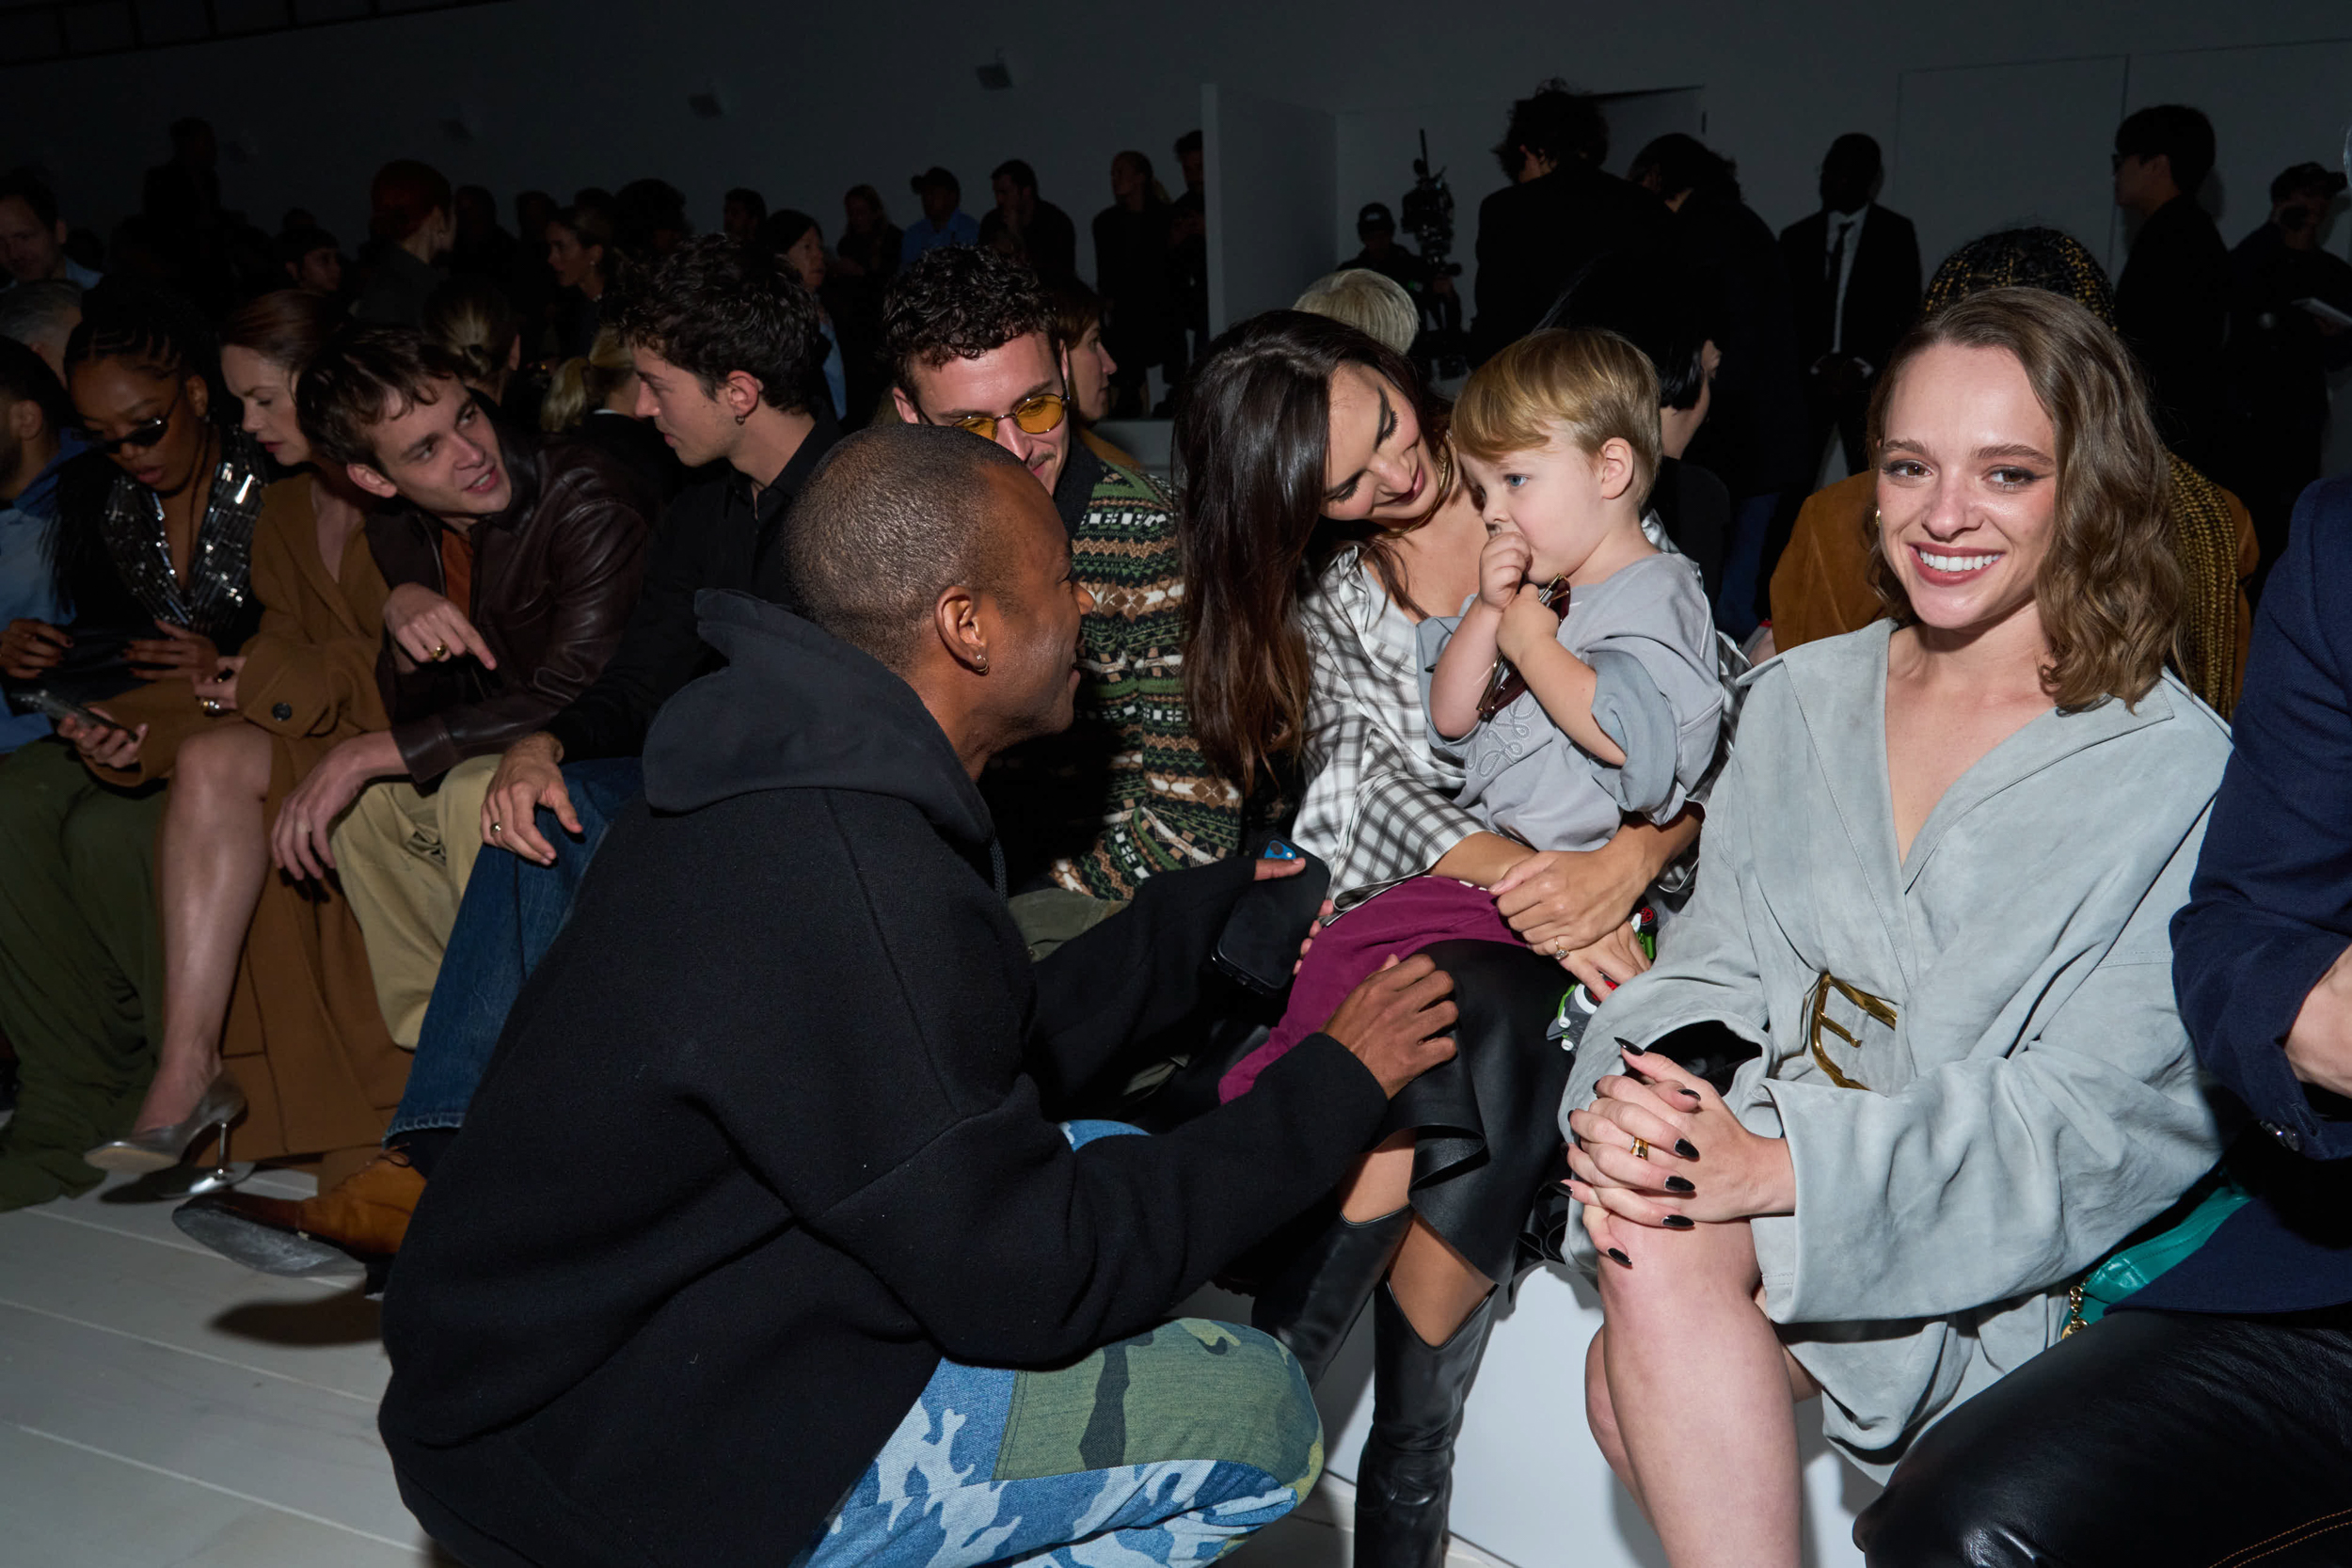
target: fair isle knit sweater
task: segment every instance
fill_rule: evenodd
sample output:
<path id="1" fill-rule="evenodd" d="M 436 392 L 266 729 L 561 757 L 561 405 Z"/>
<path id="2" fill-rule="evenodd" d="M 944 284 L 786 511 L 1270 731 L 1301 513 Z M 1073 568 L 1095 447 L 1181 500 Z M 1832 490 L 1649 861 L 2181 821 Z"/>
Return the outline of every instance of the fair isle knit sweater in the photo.
<path id="1" fill-rule="evenodd" d="M 1210 863 L 1237 851 L 1243 806 L 1238 790 L 1209 768 L 1191 732 L 1183 679 L 1184 578 L 1172 501 L 1150 478 L 1073 443 L 1054 497 L 1071 536 L 1076 575 L 1096 602 L 1083 623 L 1082 678 L 1072 729 L 1006 752 L 990 768 L 982 784 L 1003 838 L 1014 886 L 1050 884 L 1105 900 L 1131 899 L 1140 882 L 1158 872 Z"/>

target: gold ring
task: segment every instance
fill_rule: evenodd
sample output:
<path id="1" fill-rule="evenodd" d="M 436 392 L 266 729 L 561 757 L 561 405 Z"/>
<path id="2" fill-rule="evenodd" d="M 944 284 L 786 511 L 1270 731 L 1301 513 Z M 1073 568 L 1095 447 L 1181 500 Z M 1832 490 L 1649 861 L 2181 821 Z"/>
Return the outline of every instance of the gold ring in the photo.
<path id="1" fill-rule="evenodd" d="M 437 661 L 445 660 L 449 655 L 449 649 L 445 643 L 436 643 L 431 657 Z"/>
<path id="2" fill-rule="evenodd" d="M 1637 1136 L 1632 1139 L 1631 1146 L 1631 1151 L 1637 1159 L 1646 1162 L 1649 1155 L 1649 1145 L 1644 1140 Z"/>
<path id="3" fill-rule="evenodd" d="M 1564 943 L 1557 943 L 1554 949 L 1554 958 L 1565 958 L 1568 951 Z"/>

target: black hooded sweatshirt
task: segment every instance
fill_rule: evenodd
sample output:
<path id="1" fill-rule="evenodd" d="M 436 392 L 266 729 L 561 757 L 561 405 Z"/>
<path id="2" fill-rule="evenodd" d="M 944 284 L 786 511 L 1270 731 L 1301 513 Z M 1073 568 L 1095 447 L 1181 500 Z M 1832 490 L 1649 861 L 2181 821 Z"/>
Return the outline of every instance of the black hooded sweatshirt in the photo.
<path id="1" fill-rule="evenodd" d="M 1252 867 L 1244 861 L 1152 879 L 1132 909 L 1031 966 L 992 877 L 991 819 L 950 744 L 909 686 L 876 661 L 780 609 L 739 594 L 703 594 L 703 636 L 730 661 L 668 704 L 647 738 L 644 800 L 614 824 L 581 888 L 567 927 L 522 991 L 460 1137 L 437 1168 L 392 1275 L 383 1325 L 394 1372 L 379 1421 L 411 1509 L 474 1568 L 787 1562 L 865 1468 L 945 1357 L 985 1365 L 1053 1365 L 1150 1326 L 1231 1259 L 1332 1188 L 1377 1130 L 1386 1103 L 1374 1075 L 1328 1037 L 1314 1036 L 1270 1069 L 1252 1093 L 1167 1135 L 1101 1140 L 1075 1153 L 1041 1112 L 1033 1069 L 1079 1082 L 1126 1039 L 1171 1024 L 1196 1001 L 1203 960 Z"/>

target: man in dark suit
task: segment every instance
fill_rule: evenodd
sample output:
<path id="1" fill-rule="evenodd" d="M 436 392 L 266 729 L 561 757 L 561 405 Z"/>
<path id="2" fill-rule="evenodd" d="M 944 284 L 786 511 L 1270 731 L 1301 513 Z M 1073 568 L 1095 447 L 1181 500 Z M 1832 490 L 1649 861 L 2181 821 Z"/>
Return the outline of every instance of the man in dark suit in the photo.
<path id="1" fill-rule="evenodd" d="M 1787 228 L 1779 236 L 1805 378 L 1806 404 L 1813 426 L 1809 450 L 1817 461 L 1832 430 L 1840 437 L 1849 474 L 1867 466 L 1865 423 L 1871 392 L 1895 343 L 1917 318 L 1922 292 L 1921 263 L 1913 222 L 1874 202 L 1883 174 L 1880 145 L 1868 135 L 1850 133 L 1835 140 L 1819 171 L 1822 210 Z"/>
<path id="2" fill-rule="evenodd" d="M 2212 468 L 2226 418 L 2224 348 L 2231 281 L 2229 251 L 2212 217 L 2197 203 L 2196 195 L 2216 163 L 2213 127 L 2202 112 L 2184 104 L 2158 104 L 2136 111 L 2118 128 L 2113 157 L 2115 201 L 2141 221 L 2116 290 L 2117 325 L 2146 371 L 2157 426 L 2170 451 L 2200 468 Z"/>
<path id="3" fill-rule="evenodd" d="M 1476 315 L 1471 333 L 1472 359 L 1480 362 L 1534 327 L 1579 272 L 1602 254 L 1662 246 L 1667 242 L 1669 213 L 1658 197 L 1601 170 L 1608 152 L 1608 128 L 1597 105 L 1554 80 L 1514 105 L 1506 135 L 1494 151 L 1514 184 L 1487 198 L 1480 207 L 1477 243 Z"/>
<path id="4" fill-rule="evenodd" d="M 2174 986 L 2201 1065 L 2256 1121 L 2227 1164 L 2252 1195 L 2197 1250 L 2103 1317 L 1958 1408 L 1917 1444 L 1854 1531 L 1872 1564 L 2344 1562 L 2352 1543 L 2344 1481 L 2352 1465 L 2352 626 L 2341 609 L 2352 596 L 2352 477 L 2307 489 L 2260 609 L 2227 774 L 2213 806 L 2189 901 L 2172 920 Z"/>

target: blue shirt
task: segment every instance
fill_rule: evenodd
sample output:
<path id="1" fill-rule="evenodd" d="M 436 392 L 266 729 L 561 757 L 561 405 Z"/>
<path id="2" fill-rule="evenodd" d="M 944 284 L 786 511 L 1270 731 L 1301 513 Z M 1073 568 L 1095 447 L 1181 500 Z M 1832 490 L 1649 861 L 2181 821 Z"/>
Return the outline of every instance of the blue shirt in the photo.
<path id="1" fill-rule="evenodd" d="M 900 259 L 902 264 L 912 262 L 930 249 L 958 245 L 971 246 L 978 245 L 978 226 L 977 220 L 958 209 L 944 227 L 934 228 L 927 217 L 918 219 L 903 231 Z"/>
<path id="2" fill-rule="evenodd" d="M 830 320 L 820 320 L 820 330 L 828 345 L 822 367 L 822 374 L 833 404 L 833 412 L 836 420 L 846 417 L 848 413 L 844 360 L 835 330 Z"/>
<path id="3" fill-rule="evenodd" d="M 43 541 L 56 511 L 58 475 L 65 463 L 84 451 L 85 443 L 78 432 L 65 432 L 57 456 L 13 499 L 0 504 L 0 626 L 23 618 L 56 623 L 59 617 L 51 567 L 43 553 Z M 19 714 L 0 704 L 0 755 L 51 733 L 50 720 L 39 714 Z"/>

